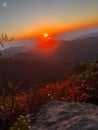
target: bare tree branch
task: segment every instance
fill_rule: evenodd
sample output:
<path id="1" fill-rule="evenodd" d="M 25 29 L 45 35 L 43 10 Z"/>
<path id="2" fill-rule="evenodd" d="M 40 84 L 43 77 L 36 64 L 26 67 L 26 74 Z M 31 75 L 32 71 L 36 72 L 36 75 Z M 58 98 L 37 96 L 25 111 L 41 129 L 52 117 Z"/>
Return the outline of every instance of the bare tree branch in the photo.
<path id="1" fill-rule="evenodd" d="M 6 33 L 2 33 L 0 36 L 0 43 L 3 48 L 4 44 L 3 46 L 4 42 L 12 41 L 14 38 L 9 38 Z"/>

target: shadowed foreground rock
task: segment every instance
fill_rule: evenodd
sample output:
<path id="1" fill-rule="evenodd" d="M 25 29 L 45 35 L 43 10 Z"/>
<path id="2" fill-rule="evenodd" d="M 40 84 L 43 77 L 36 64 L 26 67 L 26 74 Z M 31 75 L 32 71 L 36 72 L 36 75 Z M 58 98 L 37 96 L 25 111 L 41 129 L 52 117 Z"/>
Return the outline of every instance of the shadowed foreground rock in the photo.
<path id="1" fill-rule="evenodd" d="M 32 119 L 32 126 L 31 130 L 98 130 L 98 106 L 93 105 L 85 103 L 68 103 L 57 101 L 53 101 L 43 106 L 38 113 L 35 118 Z"/>

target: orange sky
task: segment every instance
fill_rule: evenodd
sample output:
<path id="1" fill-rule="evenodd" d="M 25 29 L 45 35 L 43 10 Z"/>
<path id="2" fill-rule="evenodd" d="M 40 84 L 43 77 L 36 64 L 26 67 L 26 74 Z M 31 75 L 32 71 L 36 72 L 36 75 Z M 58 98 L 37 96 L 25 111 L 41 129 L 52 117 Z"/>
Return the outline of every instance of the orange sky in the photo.
<path id="1" fill-rule="evenodd" d="M 23 0 L 19 1 L 15 0 L 8 0 L 10 1 L 6 2 L 6 6 L 3 6 L 3 2 L 1 0 L 0 3 L 0 34 L 3 33 L 7 33 L 10 37 L 14 37 L 16 39 L 23 38 L 30 38 L 37 37 L 41 35 L 45 32 L 49 33 L 52 35 L 54 35 L 61 32 L 73 30 L 81 29 L 89 27 L 98 26 L 98 0 Z"/>
<path id="2" fill-rule="evenodd" d="M 83 23 L 78 24 L 80 23 L 76 24 L 72 24 L 68 26 L 68 25 L 64 27 L 65 26 L 59 26 L 59 25 L 56 27 L 55 28 L 53 24 L 53 28 L 52 26 L 48 28 L 36 29 L 36 30 L 34 33 L 31 29 L 30 32 L 28 29 L 28 32 L 23 34 L 20 34 L 20 36 L 18 35 L 16 35 L 16 38 L 21 39 L 31 38 L 35 37 L 39 37 L 43 35 L 43 33 L 46 33 L 44 32 L 51 34 L 49 35 L 54 35 L 59 33 L 62 32 L 66 32 L 76 30 L 88 28 L 94 27 L 98 26 L 98 22 L 96 21 L 92 22 L 94 21 L 90 22 L 88 24 L 88 22 L 83 24 Z"/>

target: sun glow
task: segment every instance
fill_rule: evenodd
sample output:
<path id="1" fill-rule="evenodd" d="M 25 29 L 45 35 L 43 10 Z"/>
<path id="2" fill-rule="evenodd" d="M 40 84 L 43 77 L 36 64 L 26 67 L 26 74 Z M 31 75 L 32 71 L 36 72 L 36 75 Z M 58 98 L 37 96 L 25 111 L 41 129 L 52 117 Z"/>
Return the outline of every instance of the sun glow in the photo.
<path id="1" fill-rule="evenodd" d="M 37 49 L 41 51 L 41 52 L 50 53 L 54 52 L 57 47 L 58 47 L 58 43 L 56 42 L 51 34 L 47 33 L 43 33 L 40 38 L 39 43 L 37 46 Z"/>
<path id="2" fill-rule="evenodd" d="M 48 33 L 44 33 L 43 35 L 46 39 L 49 35 Z"/>

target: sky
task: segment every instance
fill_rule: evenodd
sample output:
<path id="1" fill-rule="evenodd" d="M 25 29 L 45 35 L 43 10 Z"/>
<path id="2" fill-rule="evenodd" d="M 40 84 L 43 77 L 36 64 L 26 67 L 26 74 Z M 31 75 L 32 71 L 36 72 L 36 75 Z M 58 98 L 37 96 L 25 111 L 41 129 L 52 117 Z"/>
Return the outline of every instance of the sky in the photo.
<path id="1" fill-rule="evenodd" d="M 78 29 L 89 27 L 89 28 L 94 26 L 97 27 L 98 25 L 98 0 L 0 0 L 0 35 L 2 32 L 6 32 L 9 36 L 13 36 L 17 38 L 35 37 L 36 36 L 40 35 L 45 32 L 46 32 L 53 34 L 57 34 L 55 33 L 66 31 Z"/>

